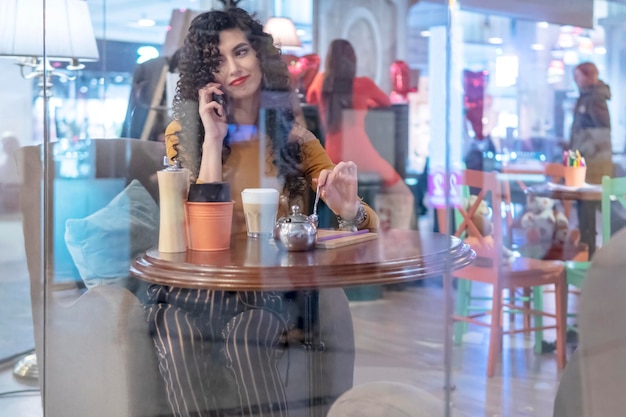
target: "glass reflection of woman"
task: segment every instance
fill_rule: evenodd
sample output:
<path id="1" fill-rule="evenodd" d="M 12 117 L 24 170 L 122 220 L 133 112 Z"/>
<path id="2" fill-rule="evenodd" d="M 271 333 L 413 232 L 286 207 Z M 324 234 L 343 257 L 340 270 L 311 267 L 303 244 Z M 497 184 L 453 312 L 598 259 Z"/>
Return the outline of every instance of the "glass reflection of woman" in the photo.
<path id="1" fill-rule="evenodd" d="M 369 77 L 356 77 L 357 59 L 352 43 L 343 39 L 336 39 L 331 42 L 325 61 L 325 71 L 317 75 L 307 93 L 307 103 L 319 104 L 322 122 L 325 127 L 325 146 L 329 156 L 336 163 L 343 160 L 350 160 L 355 162 L 360 172 L 374 172 L 379 174 L 384 182 L 384 194 L 394 194 L 398 202 L 408 209 L 408 213 L 400 213 L 399 209 L 388 214 L 397 218 L 391 221 L 391 227 L 410 228 L 413 202 L 413 195 L 400 176 L 395 170 L 378 152 L 372 144 L 365 129 L 365 120 L 368 109 L 374 107 L 385 107 L 391 105 L 390 99 Z"/>
<path id="2" fill-rule="evenodd" d="M 168 156 L 190 170 L 192 179 L 199 182 L 229 182 L 234 201 L 233 233 L 246 232 L 240 195 L 244 188 L 259 187 L 260 175 L 278 177 L 284 184 L 283 195 L 296 202 L 308 186 L 320 185 L 321 197 L 346 226 L 377 229 L 377 215 L 358 198 L 356 165 L 350 162 L 333 165 L 317 139 L 307 130 L 295 122 L 293 108 L 286 104 L 293 103 L 288 71 L 270 35 L 263 32 L 262 25 L 242 9 L 233 8 L 226 11 L 211 11 L 199 15 L 192 22 L 181 53 L 179 68 L 180 78 L 173 104 L 175 120 L 166 128 L 166 147 Z M 277 363 L 285 348 L 285 341 L 297 326 L 300 310 L 298 294 L 278 292 L 248 292 L 196 290 L 154 285 L 148 291 L 148 319 L 173 416 L 288 416 L 284 379 L 278 371 Z M 349 375 L 348 382 L 326 381 L 336 396 L 350 388 L 354 357 L 350 353 L 339 367 Z M 265 115 L 267 148 L 261 150 L 258 130 L 260 113 Z M 267 102 L 279 103 L 278 108 L 261 110 Z M 351 319 L 347 317 L 332 317 L 334 323 Z M 259 152 L 266 152 L 266 158 L 260 158 Z M 259 166 L 260 159 L 266 162 L 264 167 Z"/>

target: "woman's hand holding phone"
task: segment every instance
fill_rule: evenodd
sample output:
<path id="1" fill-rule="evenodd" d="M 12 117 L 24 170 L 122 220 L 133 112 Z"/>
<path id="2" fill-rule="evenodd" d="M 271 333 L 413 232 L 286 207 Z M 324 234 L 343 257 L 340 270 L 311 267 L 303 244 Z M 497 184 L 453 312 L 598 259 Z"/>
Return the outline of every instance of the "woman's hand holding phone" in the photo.
<path id="1" fill-rule="evenodd" d="M 215 83 L 209 83 L 199 91 L 199 114 L 203 124 L 205 132 L 205 145 L 207 140 L 217 142 L 221 153 L 222 142 L 226 135 L 227 131 L 227 123 L 225 111 L 223 91 L 219 88 L 221 84 Z"/>
<path id="2" fill-rule="evenodd" d="M 203 182 L 211 182 L 222 181 L 222 153 L 223 141 L 227 133 L 228 128 L 224 106 L 214 99 L 214 96 L 221 96 L 224 94 L 220 89 L 220 84 L 216 83 L 209 83 L 198 91 L 199 113 L 205 132 L 202 147 L 202 156 L 198 178 Z"/>

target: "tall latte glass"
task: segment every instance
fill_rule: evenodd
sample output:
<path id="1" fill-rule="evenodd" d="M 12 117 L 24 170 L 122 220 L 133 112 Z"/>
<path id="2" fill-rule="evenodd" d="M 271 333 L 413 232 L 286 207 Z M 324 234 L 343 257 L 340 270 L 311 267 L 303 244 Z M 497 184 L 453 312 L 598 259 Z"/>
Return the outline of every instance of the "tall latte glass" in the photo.
<path id="1" fill-rule="evenodd" d="M 243 190 L 241 194 L 242 196 L 243 207 L 248 236 L 256 238 L 261 237 L 271 237 L 276 221 L 279 198 L 279 191 L 269 188 L 249 188 Z"/>

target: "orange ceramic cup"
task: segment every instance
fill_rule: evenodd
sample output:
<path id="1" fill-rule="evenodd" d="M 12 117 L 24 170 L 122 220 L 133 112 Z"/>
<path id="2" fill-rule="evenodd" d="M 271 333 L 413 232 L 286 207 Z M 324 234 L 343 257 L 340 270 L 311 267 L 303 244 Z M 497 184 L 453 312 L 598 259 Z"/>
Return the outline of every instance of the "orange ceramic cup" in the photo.
<path id="1" fill-rule="evenodd" d="M 586 174 L 586 166 L 572 167 L 574 166 L 565 166 L 564 169 L 564 181 L 566 186 L 573 187 L 580 187 L 584 186 L 585 182 Z"/>
<path id="2" fill-rule="evenodd" d="M 229 249 L 230 245 L 232 219 L 234 202 L 191 202 L 187 201 L 185 204 L 185 209 L 188 238 L 188 245 L 189 249 L 197 251 L 216 251 Z"/>

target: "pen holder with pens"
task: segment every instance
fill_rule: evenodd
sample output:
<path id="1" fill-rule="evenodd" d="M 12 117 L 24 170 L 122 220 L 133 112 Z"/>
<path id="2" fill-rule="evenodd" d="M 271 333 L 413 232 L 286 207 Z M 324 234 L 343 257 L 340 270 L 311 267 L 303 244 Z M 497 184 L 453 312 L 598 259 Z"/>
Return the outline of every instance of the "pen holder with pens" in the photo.
<path id="1" fill-rule="evenodd" d="M 585 184 L 586 172 L 586 166 L 577 166 L 579 167 L 571 166 L 565 166 L 564 169 L 564 181 L 566 186 L 571 187 L 581 187 Z"/>
<path id="2" fill-rule="evenodd" d="M 579 151 L 563 151 L 564 177 L 564 182 L 567 187 L 580 187 L 584 186 L 585 182 L 587 168 L 586 166 L 585 159 L 580 155 Z"/>

